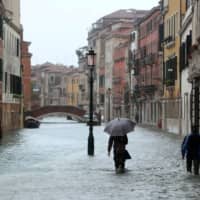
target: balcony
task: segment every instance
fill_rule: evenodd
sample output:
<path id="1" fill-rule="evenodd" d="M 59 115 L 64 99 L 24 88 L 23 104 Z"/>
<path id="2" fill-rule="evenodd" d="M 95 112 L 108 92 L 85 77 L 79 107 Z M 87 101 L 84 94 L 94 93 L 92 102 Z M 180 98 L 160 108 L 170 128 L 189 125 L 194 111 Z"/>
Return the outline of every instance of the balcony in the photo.
<path id="1" fill-rule="evenodd" d="M 168 0 L 162 0 L 161 2 L 160 0 L 161 12 L 162 10 L 162 15 L 165 15 L 168 11 L 169 4 Z"/>
<path id="2" fill-rule="evenodd" d="M 139 59 L 135 59 L 133 62 L 134 67 L 135 66 L 138 66 L 140 62 L 139 63 Z"/>
<path id="3" fill-rule="evenodd" d="M 135 85 L 134 89 L 133 90 L 133 95 L 134 93 L 137 97 L 140 93 L 140 89 L 139 85 Z"/>
<path id="4" fill-rule="evenodd" d="M 134 74 L 132 75 L 137 76 L 139 75 L 139 66 L 136 66 L 132 69 L 134 70 Z"/>
<path id="5" fill-rule="evenodd" d="M 169 79 L 171 80 L 167 80 L 165 81 L 166 87 L 168 87 L 175 86 L 175 80 Z"/>
<path id="6" fill-rule="evenodd" d="M 79 90 L 83 92 L 85 91 L 85 86 L 83 84 L 79 84 Z"/>
<path id="7" fill-rule="evenodd" d="M 155 92 L 156 88 L 157 89 L 155 85 L 143 85 L 145 86 L 140 86 L 140 89 L 145 93 L 151 93 Z"/>
<path id="8" fill-rule="evenodd" d="M 165 38 L 163 42 L 164 43 L 166 48 L 170 48 L 175 45 L 175 38 L 171 36 L 169 36 Z"/>
<path id="9" fill-rule="evenodd" d="M 155 55 L 153 54 L 149 54 L 149 55 L 145 57 L 145 63 L 146 65 L 150 65 L 154 64 L 155 60 Z"/>
<path id="10" fill-rule="evenodd" d="M 113 80 L 113 84 L 119 84 L 121 82 L 122 78 L 120 77 L 114 77 Z"/>
<path id="11" fill-rule="evenodd" d="M 139 61 L 139 66 L 144 67 L 145 63 L 145 59 L 143 58 L 142 57 Z"/>

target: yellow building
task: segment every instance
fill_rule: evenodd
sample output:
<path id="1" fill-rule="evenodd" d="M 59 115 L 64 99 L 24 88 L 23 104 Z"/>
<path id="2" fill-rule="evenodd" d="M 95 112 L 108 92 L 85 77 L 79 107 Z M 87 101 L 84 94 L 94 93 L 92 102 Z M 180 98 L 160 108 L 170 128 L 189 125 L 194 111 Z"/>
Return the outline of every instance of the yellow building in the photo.
<path id="1" fill-rule="evenodd" d="M 180 97 L 180 67 L 179 63 L 180 41 L 180 32 L 182 17 L 185 12 L 186 8 L 185 7 L 185 0 L 164 0 L 163 3 L 163 10 L 164 32 L 164 44 L 163 42 L 164 48 L 164 64 L 163 68 L 164 88 L 164 97 L 167 98 L 175 98 Z"/>
<path id="2" fill-rule="evenodd" d="M 182 132 L 181 127 L 182 127 L 181 122 L 182 115 L 181 108 L 181 86 L 180 63 L 180 48 L 181 42 L 180 33 L 183 15 L 186 10 L 186 0 L 161 0 L 162 8 L 163 20 L 164 30 L 163 53 L 163 89 L 162 114 L 162 129 L 179 134 Z"/>
<path id="3" fill-rule="evenodd" d="M 68 74 L 66 78 L 66 82 L 67 86 L 66 84 L 67 98 L 67 105 L 69 105 L 78 106 L 79 102 L 78 104 L 79 96 L 79 86 L 80 74 L 78 73 L 71 72 L 73 73 Z"/>

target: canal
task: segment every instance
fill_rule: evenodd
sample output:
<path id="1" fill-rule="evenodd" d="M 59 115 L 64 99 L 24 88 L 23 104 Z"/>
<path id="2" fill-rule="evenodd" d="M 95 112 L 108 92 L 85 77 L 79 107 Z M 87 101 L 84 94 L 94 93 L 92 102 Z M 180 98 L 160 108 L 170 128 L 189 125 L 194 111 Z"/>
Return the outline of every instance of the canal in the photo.
<path id="1" fill-rule="evenodd" d="M 126 174 L 115 175 L 112 157 L 107 157 L 107 145 L 108 135 L 103 132 L 103 126 L 97 126 L 94 128 L 95 148 L 95 157 L 87 157 L 87 146 L 88 128 L 85 124 L 71 123 L 68 120 L 67 123 L 52 123 L 41 124 L 40 129 L 24 129 L 7 134 L 0 143 L 0 200 L 78 200 L 125 200 L 123 199 L 152 200 L 163 199 L 174 200 L 178 199 L 185 200 L 195 200 L 199 199 L 200 193 L 200 178 L 186 173 L 184 162 L 181 158 L 180 149 L 181 139 L 175 136 L 168 134 L 160 133 L 151 129 L 136 127 L 135 131 L 129 134 L 129 143 L 127 147 L 133 158 L 126 163 L 127 169 Z M 64 122 L 66 119 L 52 118 L 47 118 L 45 122 Z"/>

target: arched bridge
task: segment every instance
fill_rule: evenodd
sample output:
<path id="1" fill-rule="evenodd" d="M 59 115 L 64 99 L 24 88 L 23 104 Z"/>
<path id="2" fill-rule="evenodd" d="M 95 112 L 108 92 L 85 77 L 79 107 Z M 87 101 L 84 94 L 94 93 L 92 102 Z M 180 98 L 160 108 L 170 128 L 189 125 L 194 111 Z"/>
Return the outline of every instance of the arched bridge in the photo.
<path id="1" fill-rule="evenodd" d="M 86 111 L 77 107 L 73 106 L 45 106 L 34 110 L 25 112 L 25 117 L 27 116 L 31 116 L 37 118 L 41 116 L 47 115 L 53 113 L 66 113 L 66 115 L 74 116 L 76 118 L 81 121 L 83 120 L 83 117 L 86 112 Z"/>

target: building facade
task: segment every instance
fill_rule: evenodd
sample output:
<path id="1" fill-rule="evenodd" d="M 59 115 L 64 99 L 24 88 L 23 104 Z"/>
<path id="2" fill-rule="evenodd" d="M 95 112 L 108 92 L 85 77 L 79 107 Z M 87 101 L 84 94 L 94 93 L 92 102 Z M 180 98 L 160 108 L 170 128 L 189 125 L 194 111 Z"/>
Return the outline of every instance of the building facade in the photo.
<path id="1" fill-rule="evenodd" d="M 79 102 L 79 92 L 80 78 L 80 74 L 77 72 L 74 71 L 69 73 L 68 74 L 65 80 L 66 80 L 66 89 L 67 97 L 66 101 L 67 105 L 76 106 L 78 106 Z"/>
<path id="2" fill-rule="evenodd" d="M 20 46 L 21 42 L 21 37 L 20 14 L 20 0 L 9 0 L 7 1 L 2 1 L 4 7 L 4 11 L 1 20 L 1 26 L 3 42 L 2 55 L 2 114 L 2 129 L 7 130 L 14 129 L 22 127 L 23 123 L 23 109 L 22 86 L 22 80 L 21 57 L 21 50 Z"/>
<path id="3" fill-rule="evenodd" d="M 96 109 L 101 110 L 104 120 L 107 121 L 109 119 L 114 117 L 113 112 L 113 100 L 112 96 L 113 90 L 112 92 L 113 80 L 113 71 L 114 63 L 113 58 L 114 52 L 114 48 L 120 44 L 120 42 L 124 40 L 124 36 L 130 34 L 133 26 L 133 21 L 140 17 L 145 15 L 146 11 L 142 10 L 126 9 L 128 10 L 119 10 L 103 17 L 93 24 L 91 31 L 88 34 L 88 46 L 93 48 L 97 52 L 96 67 L 95 93 L 96 94 L 94 97 L 95 101 Z M 110 104 L 109 109 L 110 109 L 108 112 L 108 103 Z"/>
<path id="4" fill-rule="evenodd" d="M 31 43 L 26 41 L 23 41 L 22 39 L 21 48 L 21 60 L 23 80 L 23 87 L 22 85 L 23 91 L 23 110 L 26 111 L 31 110 L 31 59 L 32 55 L 29 51 L 29 47 Z"/>
<path id="5" fill-rule="evenodd" d="M 66 77 L 68 72 L 73 70 L 73 68 L 71 67 L 63 66 L 65 65 L 53 64 L 48 62 L 40 65 L 32 66 L 31 78 L 32 92 L 31 107 L 32 109 L 36 109 L 40 107 L 52 105 L 67 105 L 66 81 Z"/>
<path id="6" fill-rule="evenodd" d="M 199 103 L 200 99 L 199 97 L 200 87 L 200 15 L 199 17 L 200 9 L 200 3 L 198 0 L 194 0 L 193 2 L 192 0 L 192 9 L 193 13 L 192 18 L 192 43 L 191 54 L 191 58 L 189 61 L 189 74 L 188 79 L 192 86 L 191 95 L 190 113 L 191 125 L 191 126 L 195 126 L 197 129 L 199 133 L 200 130 L 199 126 L 200 124 L 199 120 L 200 118 L 200 113 L 199 111 L 200 107 Z"/>
<path id="7" fill-rule="evenodd" d="M 45 73 L 44 74 L 44 95 L 45 93 L 44 102 L 44 106 L 51 105 L 66 105 L 66 92 L 65 79 L 66 75 L 64 72 L 56 71 L 50 71 Z"/>
<path id="8" fill-rule="evenodd" d="M 79 71 L 79 90 L 78 107 L 79 107 L 87 111 L 89 111 L 89 83 L 88 77 L 89 79 L 89 73 L 87 63 L 87 59 L 86 55 L 88 52 L 88 48 L 89 47 L 85 46 L 80 48 L 76 51 L 76 53 L 78 57 L 78 61 L 79 67 L 78 65 Z"/>
<path id="9" fill-rule="evenodd" d="M 186 8 L 185 0 L 162 0 L 162 9 L 164 28 L 164 39 L 163 43 L 164 47 L 163 52 L 163 82 L 164 86 L 163 105 L 163 113 L 162 122 L 163 128 L 171 132 L 174 132 L 178 134 L 182 132 L 181 127 L 181 104 L 182 106 L 181 99 L 181 86 L 180 63 L 180 45 L 181 41 L 180 36 L 180 31 L 181 27 L 182 17 L 185 14 Z"/>
<path id="10" fill-rule="evenodd" d="M 128 87 L 127 72 L 127 56 L 129 37 L 127 37 L 127 40 L 115 47 L 114 50 L 113 60 L 114 60 L 113 72 L 112 91 L 113 112 L 113 118 L 124 116 L 125 117 L 130 117 L 129 97 L 129 90 L 127 94 Z M 110 94 L 108 92 L 108 98 L 110 98 Z"/>
<path id="11" fill-rule="evenodd" d="M 186 1 L 186 11 L 184 16 L 183 17 L 182 21 L 180 34 L 181 38 L 180 55 L 180 63 L 181 91 L 181 99 L 182 105 L 181 110 L 182 108 L 181 122 L 182 130 L 181 135 L 185 135 L 189 133 L 191 128 L 190 117 L 190 100 L 192 85 L 189 81 L 188 83 L 189 64 L 192 57 L 191 58 L 192 36 L 192 18 L 193 14 L 192 9 L 193 11 L 192 5 L 192 1 Z"/>
<path id="12" fill-rule="evenodd" d="M 136 79 L 136 84 L 134 90 L 134 98 L 133 100 L 137 102 L 137 109 L 136 111 L 139 116 L 139 122 L 150 125 L 156 126 L 160 123 L 162 110 L 161 106 L 162 88 L 162 57 L 161 48 L 162 32 L 160 28 L 161 26 L 161 15 L 159 7 L 155 7 L 142 19 L 137 23 L 138 29 L 138 48 L 135 52 L 134 59 L 134 72 L 135 70 L 134 76 Z"/>

